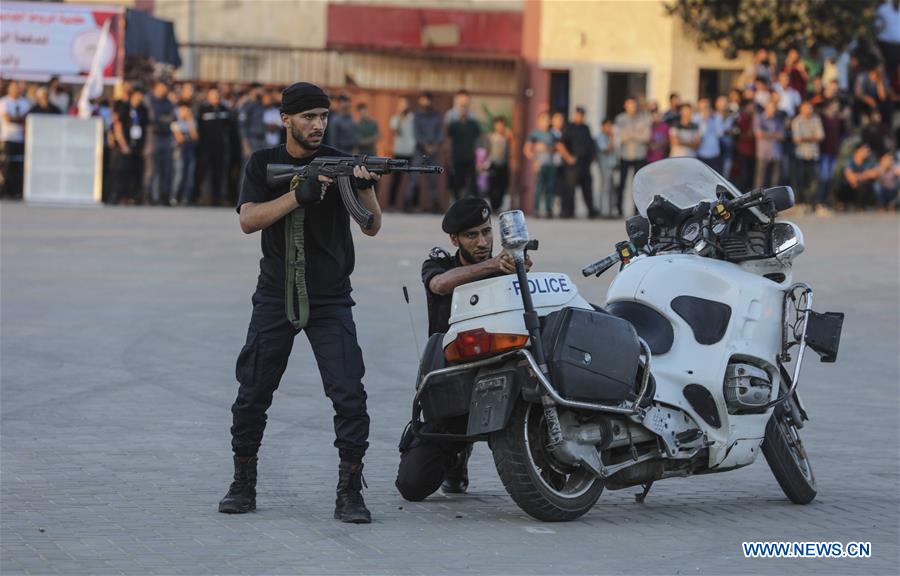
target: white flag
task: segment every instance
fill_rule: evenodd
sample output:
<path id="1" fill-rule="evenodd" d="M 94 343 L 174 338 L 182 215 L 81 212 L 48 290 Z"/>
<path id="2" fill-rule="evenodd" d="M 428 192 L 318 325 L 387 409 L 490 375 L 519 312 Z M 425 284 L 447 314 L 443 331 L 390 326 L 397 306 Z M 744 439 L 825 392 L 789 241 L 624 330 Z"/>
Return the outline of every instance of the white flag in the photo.
<path id="1" fill-rule="evenodd" d="M 81 118 L 89 118 L 91 114 L 90 100 L 101 96 L 103 92 L 103 56 L 106 49 L 109 33 L 110 24 L 112 19 L 108 18 L 104 23 L 93 57 L 91 67 L 86 81 L 81 93 L 78 104 L 78 116 Z"/>

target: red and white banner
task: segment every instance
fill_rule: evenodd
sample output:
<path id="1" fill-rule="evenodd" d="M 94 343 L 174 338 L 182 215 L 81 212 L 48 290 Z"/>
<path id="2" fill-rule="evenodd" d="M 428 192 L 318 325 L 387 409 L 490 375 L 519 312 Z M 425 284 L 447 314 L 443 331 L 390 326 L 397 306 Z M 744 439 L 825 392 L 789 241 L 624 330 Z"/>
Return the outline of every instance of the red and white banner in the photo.
<path id="1" fill-rule="evenodd" d="M 0 6 L 0 75 L 5 78 L 47 80 L 51 76 L 60 76 L 63 82 L 84 83 L 89 73 L 98 47 L 103 48 L 99 58 L 104 83 L 113 83 L 121 78 L 124 59 L 124 43 L 125 13 L 122 7 L 28 2 L 4 2 Z M 105 41 L 101 42 L 106 21 L 110 21 Z"/>

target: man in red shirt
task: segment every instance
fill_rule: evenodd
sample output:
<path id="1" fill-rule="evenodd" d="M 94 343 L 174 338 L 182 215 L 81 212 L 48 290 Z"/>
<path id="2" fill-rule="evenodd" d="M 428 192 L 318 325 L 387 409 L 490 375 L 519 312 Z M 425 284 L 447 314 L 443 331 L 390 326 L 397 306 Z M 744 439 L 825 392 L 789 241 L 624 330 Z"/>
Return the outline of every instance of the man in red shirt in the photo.
<path id="1" fill-rule="evenodd" d="M 741 191 L 748 191 L 752 186 L 755 169 L 755 155 L 756 147 L 754 131 L 755 104 L 752 100 L 748 100 L 743 103 L 741 112 L 736 122 L 738 130 L 738 135 L 735 149 L 738 157 L 738 176 L 735 183 Z"/>

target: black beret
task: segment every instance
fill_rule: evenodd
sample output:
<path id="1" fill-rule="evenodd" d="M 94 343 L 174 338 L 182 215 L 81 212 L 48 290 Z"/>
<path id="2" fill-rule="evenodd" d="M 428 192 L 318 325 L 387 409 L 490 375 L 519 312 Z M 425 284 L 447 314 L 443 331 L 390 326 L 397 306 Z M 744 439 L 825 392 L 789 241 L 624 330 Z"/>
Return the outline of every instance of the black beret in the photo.
<path id="1" fill-rule="evenodd" d="M 319 87 L 313 84 L 304 82 L 298 82 L 286 88 L 282 93 L 282 102 L 281 111 L 286 114 L 290 115 L 295 114 L 316 108 L 330 108 L 330 99 L 326 93 Z"/>
<path id="2" fill-rule="evenodd" d="M 445 233 L 452 234 L 456 234 L 468 229 L 482 225 L 490 219 L 491 211 L 489 204 L 483 199 L 471 197 L 467 197 L 460 200 L 451 205 L 444 217 L 442 223 L 442 229 Z"/>

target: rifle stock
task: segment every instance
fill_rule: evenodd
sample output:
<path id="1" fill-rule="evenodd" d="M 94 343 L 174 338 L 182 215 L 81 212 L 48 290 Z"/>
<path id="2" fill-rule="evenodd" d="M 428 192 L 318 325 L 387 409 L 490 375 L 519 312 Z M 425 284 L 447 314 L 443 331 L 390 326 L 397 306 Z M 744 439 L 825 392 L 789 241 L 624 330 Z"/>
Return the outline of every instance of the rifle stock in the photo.
<path id="1" fill-rule="evenodd" d="M 289 164 L 268 164 L 266 169 L 267 171 L 266 179 L 268 187 L 273 188 L 288 184 L 295 175 L 306 176 L 306 166 L 296 166 Z"/>

